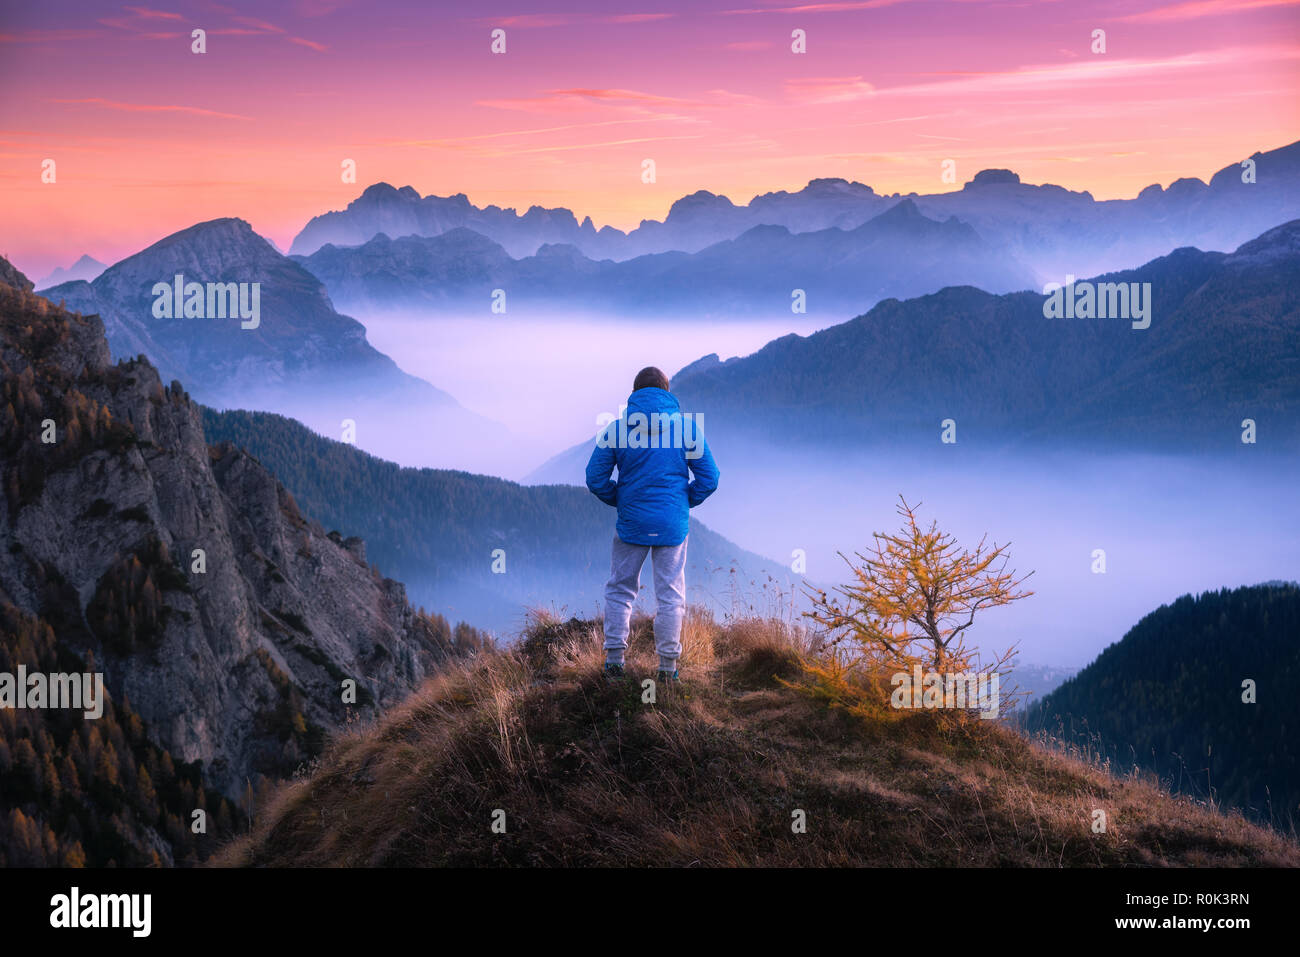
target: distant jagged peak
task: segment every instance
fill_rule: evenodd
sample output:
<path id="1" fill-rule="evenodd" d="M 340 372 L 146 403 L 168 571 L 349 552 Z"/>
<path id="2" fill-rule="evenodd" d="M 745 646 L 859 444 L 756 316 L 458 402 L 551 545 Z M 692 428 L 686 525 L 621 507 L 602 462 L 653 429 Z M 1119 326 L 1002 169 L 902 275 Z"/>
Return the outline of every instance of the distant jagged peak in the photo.
<path id="1" fill-rule="evenodd" d="M 266 266 L 289 261 L 263 237 L 256 233 L 248 222 L 240 218 L 226 217 L 198 223 L 169 235 L 109 268 L 93 284 L 99 286 L 115 277 L 142 267 L 148 269 L 187 267 L 194 271 L 201 263 L 205 271 L 216 273 L 232 266 Z"/>
<path id="2" fill-rule="evenodd" d="M 950 229 L 971 230 L 969 224 L 951 215 L 941 221 L 927 217 L 911 196 L 904 198 L 883 212 L 866 222 L 859 229 L 884 226 L 943 227 Z"/>
<path id="3" fill-rule="evenodd" d="M 1209 185 L 1197 177 L 1184 177 L 1176 180 L 1166 189 L 1165 194 L 1170 197 L 1177 198 L 1195 196 L 1209 191 Z"/>
<path id="4" fill-rule="evenodd" d="M 358 198 L 357 202 L 372 202 L 386 200 L 400 195 L 399 190 L 388 183 L 382 181 L 371 185 L 364 190 Z"/>
<path id="5" fill-rule="evenodd" d="M 841 177 L 818 177 L 810 180 L 802 192 L 807 193 L 829 193 L 838 194 L 851 192 L 856 193 L 866 192 L 864 193 L 875 195 L 874 190 L 868 185 L 855 181 L 850 181 Z"/>
<path id="6" fill-rule="evenodd" d="M 673 203 L 664 222 L 672 220 L 720 211 L 730 211 L 736 208 L 734 203 L 725 195 L 715 194 L 707 190 L 701 189 L 680 198 Z"/>
<path id="7" fill-rule="evenodd" d="M 66 282 L 80 280 L 93 280 L 107 268 L 107 264 L 101 262 L 84 253 L 79 259 L 67 268 L 57 267 L 37 283 L 37 288 L 49 288 Z"/>
<path id="8" fill-rule="evenodd" d="M 884 221 L 895 220 L 905 220 L 926 219 L 915 202 L 912 198 L 908 197 L 902 199 L 875 219 Z"/>
<path id="9" fill-rule="evenodd" d="M 1018 174 L 1008 169 L 986 169 L 978 172 L 972 180 L 963 185 L 963 189 L 996 185 L 1021 185 L 1021 180 Z"/>
<path id="10" fill-rule="evenodd" d="M 414 187 L 407 185 L 397 188 L 386 182 L 380 181 L 369 186 L 354 200 L 349 204 L 349 208 L 381 205 L 417 203 L 423 201 L 421 195 Z M 430 195 L 429 199 L 435 198 Z"/>
<path id="11" fill-rule="evenodd" d="M 794 193 L 786 190 L 772 191 L 755 196 L 749 205 L 754 208 L 761 208 L 770 204 L 791 199 L 823 199 L 838 200 L 861 197 L 875 197 L 879 195 L 868 185 L 855 181 L 850 181 L 840 177 L 820 177 L 809 180 L 806 186 Z"/>
<path id="12" fill-rule="evenodd" d="M 197 223 L 164 237 L 159 243 L 164 243 L 202 238 L 226 238 L 244 241 L 255 238 L 264 242 L 254 231 L 248 221 L 235 217 L 224 217 Z"/>
<path id="13" fill-rule="evenodd" d="M 560 223 L 574 229 L 578 229 L 578 222 L 572 211 L 565 207 L 548 208 L 538 205 L 531 205 L 520 219 L 534 225 L 545 223 Z"/>
<path id="14" fill-rule="evenodd" d="M 1244 187 L 1255 188 L 1257 184 L 1263 186 L 1293 178 L 1300 172 L 1300 140 L 1269 151 L 1257 151 L 1222 168 L 1211 177 L 1209 185 L 1213 190 L 1230 189 L 1236 190 Z M 1253 179 L 1243 179 L 1244 170 L 1249 163 L 1255 166 Z"/>

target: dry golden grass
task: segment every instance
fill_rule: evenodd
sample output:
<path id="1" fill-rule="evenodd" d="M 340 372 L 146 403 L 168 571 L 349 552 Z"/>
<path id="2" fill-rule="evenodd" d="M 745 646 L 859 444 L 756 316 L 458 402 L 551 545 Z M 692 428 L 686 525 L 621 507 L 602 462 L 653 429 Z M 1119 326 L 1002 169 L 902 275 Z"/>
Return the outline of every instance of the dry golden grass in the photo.
<path id="1" fill-rule="evenodd" d="M 223 866 L 521 865 L 564 866 L 1071 866 L 1300 865 L 1300 847 L 1272 831 L 1180 798 L 1137 776 L 1119 778 L 1083 760 L 1043 748 L 1006 726 L 917 711 L 877 723 L 827 707 L 801 690 L 802 660 L 817 650 L 781 623 L 751 620 L 722 624 L 693 611 L 685 627 L 682 687 L 659 689 L 655 704 L 643 703 L 640 681 L 654 677 L 656 662 L 648 620 L 634 622 L 626 684 L 610 686 L 601 675 L 600 623 L 536 616 L 517 648 L 453 664 L 372 727 L 352 731 L 334 743 L 310 777 L 284 785 L 247 835 L 230 844 L 214 861 Z M 1095 809 L 1107 812 L 1105 833 L 1091 831 Z M 796 809 L 806 813 L 806 834 L 791 830 Z M 492 832 L 496 810 L 504 811 L 506 833 Z"/>

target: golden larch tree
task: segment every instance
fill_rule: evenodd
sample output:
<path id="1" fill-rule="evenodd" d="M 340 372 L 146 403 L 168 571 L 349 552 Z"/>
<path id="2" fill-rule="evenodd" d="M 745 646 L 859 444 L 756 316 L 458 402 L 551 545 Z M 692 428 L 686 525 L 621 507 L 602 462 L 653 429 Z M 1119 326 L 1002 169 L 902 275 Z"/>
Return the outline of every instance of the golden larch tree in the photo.
<path id="1" fill-rule="evenodd" d="M 1006 671 L 1015 649 L 1008 649 L 980 668 L 976 664 L 976 649 L 965 644 L 966 633 L 982 610 L 1008 604 L 1033 594 L 1022 587 L 1028 577 L 1008 568 L 1010 544 L 989 546 L 983 538 L 972 551 L 962 547 L 953 536 L 941 531 L 933 520 L 926 528 L 917 521 L 916 510 L 901 497 L 897 511 L 904 523 L 897 533 L 873 533 L 873 545 L 864 553 L 854 553 L 856 561 L 840 553 L 852 573 L 849 582 L 833 589 L 808 592 L 813 608 L 805 614 L 824 629 L 828 636 L 828 655 L 809 669 L 819 681 L 821 693 L 844 704 L 852 671 L 876 686 L 888 672 L 909 671 L 916 665 L 939 672 Z"/>

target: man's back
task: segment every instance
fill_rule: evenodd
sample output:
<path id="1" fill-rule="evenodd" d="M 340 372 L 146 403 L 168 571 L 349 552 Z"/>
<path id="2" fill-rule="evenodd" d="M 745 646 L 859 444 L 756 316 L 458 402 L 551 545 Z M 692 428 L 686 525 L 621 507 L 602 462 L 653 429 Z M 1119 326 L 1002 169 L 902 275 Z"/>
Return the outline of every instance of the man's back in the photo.
<path id="1" fill-rule="evenodd" d="M 690 508 L 703 502 L 718 486 L 719 473 L 701 429 L 698 416 L 682 413 L 662 371 L 649 366 L 637 374 L 624 416 L 609 425 L 599 438 L 586 469 L 586 484 L 593 494 L 618 510 L 617 533 L 612 544 L 611 574 L 605 588 L 605 673 L 613 681 L 623 680 L 632 606 L 639 592 L 640 571 L 648 555 L 652 557 L 656 594 L 655 638 L 660 680 L 677 682 L 680 639 L 686 600 L 686 558 Z M 617 468 L 617 483 L 611 478 Z"/>
<path id="2" fill-rule="evenodd" d="M 618 508 L 617 536 L 625 542 L 644 545 L 680 545 L 689 531 L 689 508 L 699 504 L 718 487 L 719 473 L 696 416 L 682 413 L 674 395 L 655 386 L 635 390 L 629 398 L 625 415 L 605 429 L 591 457 L 586 472 L 587 487 L 603 501 Z M 619 472 L 616 484 L 610 479 L 615 466 Z"/>

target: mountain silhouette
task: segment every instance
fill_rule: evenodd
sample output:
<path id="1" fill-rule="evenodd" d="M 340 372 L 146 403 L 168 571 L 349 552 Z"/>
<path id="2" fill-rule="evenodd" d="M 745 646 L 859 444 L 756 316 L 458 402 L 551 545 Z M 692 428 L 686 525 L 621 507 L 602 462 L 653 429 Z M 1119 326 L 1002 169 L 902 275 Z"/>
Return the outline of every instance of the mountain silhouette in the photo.
<path id="1" fill-rule="evenodd" d="M 408 236 L 392 240 L 384 233 L 357 247 L 325 246 L 310 256 L 296 258 L 347 309 L 370 312 L 391 308 L 471 312 L 488 310 L 493 290 L 507 291 L 512 313 L 679 316 L 718 318 L 789 313 L 800 289 L 808 312 L 837 317 L 856 312 L 886 296 L 915 296 L 941 285 L 980 283 L 997 292 L 1030 287 L 1034 282 L 1031 271 L 989 246 L 970 226 L 950 218 L 942 222 L 925 217 L 912 200 L 902 200 L 867 222 L 850 230 L 834 227 L 798 234 L 781 225 L 759 225 L 693 253 L 673 252 L 639 256 L 622 262 L 588 259 L 576 244 L 545 244 L 533 255 L 515 260 L 498 243 L 462 226 L 431 238 Z"/>
<path id="2" fill-rule="evenodd" d="M 226 218 L 201 223 L 167 237 L 107 269 L 92 282 L 70 282 L 43 291 L 54 301 L 103 319 L 111 352 L 119 358 L 145 354 L 165 379 L 179 379 L 198 400 L 216 407 L 254 407 L 295 416 L 324 434 L 342 435 L 344 420 L 354 423 L 359 444 L 390 457 L 412 448 L 407 436 L 437 429 L 446 436 L 446 442 L 420 444 L 429 464 L 490 467 L 494 436 L 502 444 L 503 428 L 464 409 L 448 394 L 398 368 L 394 361 L 368 344 L 364 327 L 354 319 L 336 312 L 324 288 L 314 276 L 276 250 L 243 220 Z M 239 318 L 158 318 L 154 313 L 156 283 L 173 284 L 178 274 L 188 283 L 257 283 L 260 290 L 260 321 L 248 329 Z M 476 452 L 489 457 L 476 462 L 462 456 Z"/>
<path id="3" fill-rule="evenodd" d="M 852 230 L 909 197 L 926 217 L 942 221 L 954 217 L 970 225 L 989 243 L 1034 271 L 1037 283 L 1068 273 L 1083 276 L 1131 267 L 1182 246 L 1228 251 L 1275 225 L 1300 216 L 1300 146 L 1300 142 L 1238 159 L 1219 169 L 1208 182 L 1185 176 L 1165 187 L 1152 183 L 1132 199 L 1096 200 L 1089 192 L 1025 183 L 1010 169 L 979 170 L 960 189 L 926 194 L 881 195 L 865 184 L 837 178 L 813 179 L 802 190 L 765 192 L 743 205 L 703 189 L 675 201 L 662 221 L 646 220 L 628 233 L 607 226 L 600 229 L 566 209 L 533 207 L 522 214 L 495 206 L 475 207 L 464 194 L 422 197 L 411 186 L 372 185 L 345 209 L 314 217 L 294 240 L 290 253 L 308 256 L 325 245 L 360 246 L 381 232 L 396 239 L 409 235 L 432 237 L 462 226 L 490 238 L 516 259 L 532 256 L 543 244 L 571 244 L 592 260 L 624 260 L 655 253 L 695 252 L 761 225 L 783 226 L 795 234 L 833 228 Z"/>
<path id="4" fill-rule="evenodd" d="M 735 454 L 738 448 L 775 443 L 789 448 L 936 449 L 944 420 L 954 420 L 963 447 L 991 450 L 1152 451 L 1186 454 L 1277 456 L 1300 449 L 1300 219 L 1272 229 L 1229 254 L 1182 248 L 1133 270 L 1082 279 L 1075 284 L 1151 283 L 1151 326 L 1137 330 L 1124 318 L 1045 318 L 1045 294 L 1029 292 L 996 295 L 965 285 L 906 300 L 885 299 L 864 315 L 807 336 L 786 334 L 746 357 L 703 356 L 670 377 L 683 409 L 708 410 L 711 444 Z M 579 482 L 587 450 L 577 445 L 547 460 L 525 478 L 531 482 Z M 1262 437 L 1252 446 L 1241 442 L 1247 418 Z"/>
<path id="5" fill-rule="evenodd" d="M 77 261 L 67 268 L 58 267 L 37 283 L 37 287 L 42 290 L 59 284 L 81 280 L 92 281 L 96 278 L 107 268 L 105 264 L 87 255 L 82 255 Z"/>
<path id="6" fill-rule="evenodd" d="M 1271 450 L 1300 446 L 1300 223 L 1300 219 L 1272 229 L 1230 254 L 1181 249 L 1136 269 L 1080 280 L 1089 283 L 1151 284 L 1150 328 L 1136 329 L 1127 318 L 1045 318 L 1043 293 L 1022 292 L 998 296 L 964 285 L 908 300 L 885 300 L 863 316 L 806 337 L 784 336 L 750 356 L 722 362 L 714 355 L 690 365 L 673 377 L 673 387 L 686 407 L 708 408 L 715 430 L 756 430 L 796 442 L 833 438 L 863 445 L 887 440 L 916 445 L 934 443 L 942 420 L 953 418 L 964 431 L 962 441 L 1227 452 L 1241 449 L 1242 419 L 1252 419 L 1268 433 Z"/>

